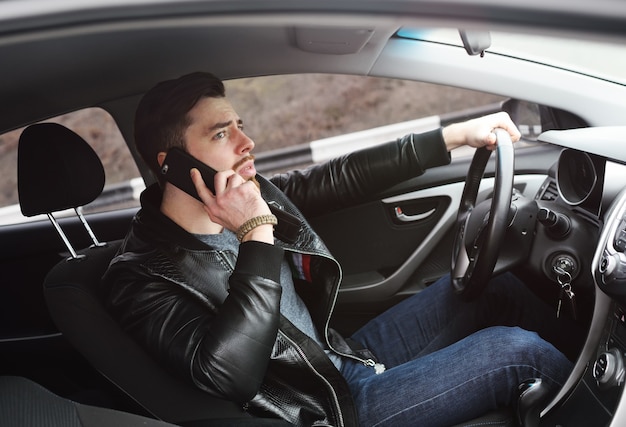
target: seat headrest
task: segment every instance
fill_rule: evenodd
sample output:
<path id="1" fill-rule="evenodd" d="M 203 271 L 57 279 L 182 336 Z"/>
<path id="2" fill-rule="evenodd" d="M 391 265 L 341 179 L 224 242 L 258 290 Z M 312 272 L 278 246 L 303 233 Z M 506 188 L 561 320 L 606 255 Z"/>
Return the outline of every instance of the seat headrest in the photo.
<path id="1" fill-rule="evenodd" d="M 20 136 L 18 151 L 18 192 L 22 215 L 31 216 L 84 206 L 99 196 L 103 189 L 105 180 L 104 168 L 96 153 L 82 137 L 62 125 L 54 123 L 43 123 L 28 126 Z"/>

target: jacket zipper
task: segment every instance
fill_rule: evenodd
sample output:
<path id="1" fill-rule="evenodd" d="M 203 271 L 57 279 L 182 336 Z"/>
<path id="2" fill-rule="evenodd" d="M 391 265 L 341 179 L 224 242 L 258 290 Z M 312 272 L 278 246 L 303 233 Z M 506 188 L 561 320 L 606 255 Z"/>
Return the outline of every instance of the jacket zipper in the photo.
<path id="1" fill-rule="evenodd" d="M 329 307 L 329 313 L 326 317 L 323 333 L 326 344 L 332 351 L 339 355 L 356 361 L 363 364 L 365 366 L 374 368 L 376 374 L 382 374 L 386 369 L 385 365 L 377 362 L 371 358 L 367 359 L 361 358 L 357 356 L 339 351 L 332 346 L 328 338 L 328 331 L 330 319 L 335 307 L 338 295 L 338 284 L 337 289 L 334 293 L 333 299 Z M 337 266 L 339 274 L 339 278 L 337 282 L 340 284 L 342 279 L 342 271 L 338 262 L 333 258 L 321 253 L 311 252 L 313 251 L 296 250 L 284 247 L 284 249 L 294 252 L 322 257 L 333 262 Z"/>
<path id="2" fill-rule="evenodd" d="M 338 413 L 338 418 L 339 426 L 344 427 L 343 414 L 337 396 L 333 387 L 330 383 L 324 376 L 319 373 L 313 365 L 308 359 L 305 353 L 300 346 L 295 343 L 292 339 L 279 329 L 278 333 L 292 345 L 292 346 L 298 353 L 302 359 L 313 372 L 319 378 L 326 384 L 331 391 L 331 395 L 336 409 Z"/>
<path id="3" fill-rule="evenodd" d="M 303 349 L 298 345 L 279 328 L 278 333 L 291 344 L 292 348 L 296 350 L 302 359 L 314 374 L 324 382 L 331 391 L 331 393 L 335 408 L 338 413 L 338 421 L 341 427 L 344 426 L 342 410 L 332 384 L 322 375 L 317 371 L 313 365 L 308 359 Z M 220 256 L 231 265 L 231 271 L 235 270 L 230 261 L 229 257 L 222 252 L 220 252 Z M 326 331 L 324 331 L 325 339 L 329 348 L 331 347 L 326 336 Z M 313 255 L 317 255 L 321 256 L 323 255 L 310 253 Z M 364 365 L 367 361 L 363 361 Z M 337 354 L 337 351 L 333 349 Z"/>
<path id="4" fill-rule="evenodd" d="M 377 362 L 372 359 L 364 359 L 357 356 L 341 352 L 334 348 L 329 341 L 328 336 L 328 328 L 331 315 L 334 310 L 336 303 L 338 291 L 335 291 L 329 313 L 326 317 L 323 334 L 324 336 L 324 340 L 327 346 L 338 355 L 354 360 L 366 366 L 374 368 L 376 374 L 379 374 L 385 371 L 385 365 Z M 342 271 L 339 264 L 335 259 L 324 254 L 311 251 L 296 250 L 289 248 L 283 248 L 291 252 L 295 252 L 310 255 L 318 256 L 331 261 L 338 267 L 339 277 L 338 283 L 340 283 L 342 278 Z M 229 256 L 226 256 L 226 253 L 222 251 L 218 251 L 222 259 L 229 264 L 231 273 L 234 271 L 234 266 Z"/>

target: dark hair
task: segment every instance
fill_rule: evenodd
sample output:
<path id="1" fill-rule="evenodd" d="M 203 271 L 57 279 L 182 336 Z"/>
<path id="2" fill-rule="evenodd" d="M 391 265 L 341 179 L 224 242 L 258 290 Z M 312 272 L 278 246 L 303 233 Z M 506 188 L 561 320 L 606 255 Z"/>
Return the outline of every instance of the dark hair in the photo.
<path id="1" fill-rule="evenodd" d="M 167 152 L 168 149 L 177 146 L 185 149 L 184 133 L 189 124 L 188 113 L 202 97 L 222 98 L 226 96 L 223 82 L 211 73 L 203 72 L 195 72 L 180 77 L 176 79 L 164 81 L 156 85 L 145 94 L 139 104 L 135 114 L 134 133 L 136 145 L 142 157 L 159 181 L 162 182 L 157 156 L 159 152 Z"/>

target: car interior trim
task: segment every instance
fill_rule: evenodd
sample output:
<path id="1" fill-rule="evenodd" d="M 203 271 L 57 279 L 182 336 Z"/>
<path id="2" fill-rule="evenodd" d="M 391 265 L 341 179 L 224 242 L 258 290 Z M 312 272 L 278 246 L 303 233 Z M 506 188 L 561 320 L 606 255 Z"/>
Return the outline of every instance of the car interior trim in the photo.
<path id="1" fill-rule="evenodd" d="M 394 273 L 387 277 L 380 275 L 371 275 L 367 277 L 360 275 L 353 277 L 349 275 L 344 276 L 343 284 L 338 297 L 341 302 L 351 301 L 351 303 L 364 302 L 387 298 L 399 291 L 413 272 L 417 269 L 427 256 L 427 252 L 423 249 L 438 243 L 455 220 L 464 185 L 462 182 L 439 186 L 434 188 L 421 190 L 383 199 L 382 203 L 393 207 L 398 204 L 417 199 L 444 196 L 450 198 L 451 202 L 439 221 L 432 229 L 428 235 L 409 257 Z M 538 174 L 536 175 L 519 175 L 515 177 L 514 187 L 525 187 L 527 193 L 534 196 L 545 180 L 547 176 Z M 493 188 L 494 178 L 484 178 L 480 184 L 478 200 L 485 200 Z"/>

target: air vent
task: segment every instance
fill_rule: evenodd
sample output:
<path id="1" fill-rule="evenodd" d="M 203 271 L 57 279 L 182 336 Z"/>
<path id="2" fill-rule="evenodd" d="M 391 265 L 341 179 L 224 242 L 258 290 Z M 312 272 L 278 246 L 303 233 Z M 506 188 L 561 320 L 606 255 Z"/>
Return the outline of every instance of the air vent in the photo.
<path id="1" fill-rule="evenodd" d="M 544 183 L 540 189 L 537 195 L 537 199 L 548 201 L 553 201 L 557 199 L 559 195 L 557 187 L 556 182 L 553 178 L 548 178 Z"/>

